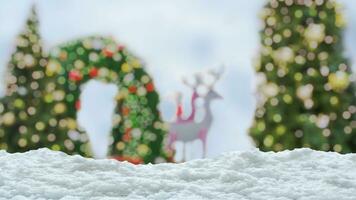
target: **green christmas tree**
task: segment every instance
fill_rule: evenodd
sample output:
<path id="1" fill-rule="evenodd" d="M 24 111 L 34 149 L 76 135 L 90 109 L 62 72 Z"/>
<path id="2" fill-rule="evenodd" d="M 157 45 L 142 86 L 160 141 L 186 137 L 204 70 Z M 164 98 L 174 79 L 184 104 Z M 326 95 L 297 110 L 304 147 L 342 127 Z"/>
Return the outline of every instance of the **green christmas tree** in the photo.
<path id="1" fill-rule="evenodd" d="M 319 150 L 343 152 L 356 152 L 356 125 L 355 116 L 356 108 L 355 89 L 350 67 L 347 60 L 343 54 L 344 50 L 342 38 L 342 31 L 345 23 L 342 15 L 340 6 L 334 1 L 330 0 L 270 0 L 263 10 L 262 15 L 264 27 L 260 33 L 262 46 L 259 61 L 256 65 L 257 76 L 261 83 L 259 85 L 258 104 L 253 125 L 250 130 L 250 134 L 253 138 L 257 146 L 263 150 L 278 150 L 308 147 Z"/>
<path id="2" fill-rule="evenodd" d="M 23 31 L 16 39 L 16 48 L 15 53 L 12 54 L 11 59 L 8 65 L 5 84 L 7 88 L 5 97 L 0 100 L 1 121 L 0 134 L 0 148 L 8 150 L 10 152 L 21 152 L 38 148 L 40 139 L 40 137 L 35 127 L 39 115 L 42 111 L 41 103 L 41 99 L 43 88 L 40 82 L 44 75 L 44 70 L 47 63 L 46 55 L 43 53 L 41 41 L 38 29 L 38 21 L 34 7 L 33 7 L 26 23 L 25 29 Z"/>

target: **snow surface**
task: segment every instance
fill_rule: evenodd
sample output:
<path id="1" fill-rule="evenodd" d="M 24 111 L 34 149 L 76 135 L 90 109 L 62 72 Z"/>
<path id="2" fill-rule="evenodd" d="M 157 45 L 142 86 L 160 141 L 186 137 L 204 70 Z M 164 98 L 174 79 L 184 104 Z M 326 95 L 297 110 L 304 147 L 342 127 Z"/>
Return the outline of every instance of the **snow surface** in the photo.
<path id="1" fill-rule="evenodd" d="M 114 160 L 99 160 L 89 159 L 78 156 L 69 156 L 63 153 L 51 151 L 47 149 L 42 149 L 23 153 L 10 154 L 0 150 L 0 199 L 122 199 L 237 199 L 282 200 L 293 199 L 347 200 L 356 199 L 356 154 L 341 155 L 336 153 L 319 152 L 308 149 L 300 149 L 275 153 L 270 152 L 264 153 L 257 150 L 242 152 L 231 152 L 214 159 L 202 159 L 179 164 L 133 165 L 126 162 L 118 162 Z"/>

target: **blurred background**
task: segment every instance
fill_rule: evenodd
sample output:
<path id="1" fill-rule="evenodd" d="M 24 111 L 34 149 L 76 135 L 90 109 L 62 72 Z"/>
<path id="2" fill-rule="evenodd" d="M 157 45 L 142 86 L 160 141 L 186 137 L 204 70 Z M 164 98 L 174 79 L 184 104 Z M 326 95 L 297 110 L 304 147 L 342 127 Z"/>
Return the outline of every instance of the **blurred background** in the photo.
<path id="1" fill-rule="evenodd" d="M 256 103 L 255 96 L 256 83 L 253 62 L 257 55 L 260 44 L 259 32 L 262 28 L 262 22 L 258 15 L 267 1 L 255 0 L 244 1 L 224 0 L 219 1 L 209 0 L 194 0 L 166 1 L 162 0 L 146 1 L 133 0 L 129 1 L 117 0 L 83 0 L 21 1 L 1 0 L 0 5 L 0 68 L 2 78 L 10 57 L 15 49 L 14 40 L 23 27 L 31 7 L 35 2 L 40 23 L 39 29 L 46 50 L 66 41 L 93 34 L 106 35 L 112 35 L 118 41 L 124 44 L 134 54 L 144 61 L 147 71 L 155 81 L 155 85 L 161 99 L 159 107 L 165 121 L 172 121 L 176 112 L 175 97 L 176 92 L 182 92 L 185 111 L 189 115 L 191 90 L 182 83 L 182 78 L 192 79 L 196 72 L 203 72 L 210 69 L 218 69 L 221 65 L 225 65 L 225 71 L 220 80 L 215 84 L 215 89 L 224 99 L 213 102 L 212 109 L 214 121 L 207 138 L 207 157 L 214 157 L 223 152 L 235 150 L 247 150 L 254 146 L 252 141 L 248 135 L 248 130 L 251 126 L 253 120 Z M 112 125 L 108 117 L 111 113 L 110 109 L 99 109 L 108 107 L 116 88 L 98 83 L 94 83 L 83 91 L 82 101 L 87 101 L 88 106 L 80 110 L 84 128 L 94 123 L 100 124 L 104 131 Z M 351 0 L 339 0 L 344 7 L 347 24 L 344 34 L 344 42 L 347 54 L 352 63 L 356 62 L 356 2 Z M 201 158 L 201 145 L 198 141 L 189 146 L 190 152 L 186 159 Z M 3 96 L 5 86 L 1 85 L 1 93 Z M 95 99 L 97 96 L 104 96 L 108 98 Z M 95 118 L 85 117 L 95 114 Z M 356 70 L 355 64 L 351 67 Z M 179 152 L 176 156 L 181 157 Z"/>

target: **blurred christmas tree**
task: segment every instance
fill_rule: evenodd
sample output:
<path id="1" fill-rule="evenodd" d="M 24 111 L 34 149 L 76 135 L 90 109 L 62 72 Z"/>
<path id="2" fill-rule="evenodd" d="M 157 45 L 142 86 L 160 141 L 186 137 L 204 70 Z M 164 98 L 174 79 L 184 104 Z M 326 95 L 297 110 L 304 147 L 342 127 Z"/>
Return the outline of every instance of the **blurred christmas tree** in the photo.
<path id="1" fill-rule="evenodd" d="M 339 152 L 356 152 L 356 125 L 355 116 L 356 108 L 355 89 L 349 65 L 343 54 L 342 29 L 345 23 L 342 15 L 340 6 L 332 0 L 270 0 L 263 10 L 262 15 L 264 22 L 264 28 L 261 32 L 262 47 L 259 62 L 256 66 L 257 75 L 261 83 L 259 84 L 258 107 L 255 113 L 255 120 L 250 133 L 258 147 L 264 150 L 276 150 L 291 149 L 299 147 L 308 147 L 320 150 L 331 150 Z"/>
<path id="2" fill-rule="evenodd" d="M 58 148 L 78 152 L 83 155 L 88 155 L 87 135 L 77 126 L 76 117 L 77 110 L 81 107 L 79 99 L 81 86 L 91 79 L 99 80 L 104 82 L 116 84 L 120 88 L 116 97 L 117 103 L 117 107 L 115 111 L 112 133 L 112 144 L 110 150 L 110 155 L 120 160 L 126 160 L 136 163 L 143 163 L 164 161 L 165 157 L 163 146 L 164 129 L 157 107 L 159 100 L 159 96 L 155 90 L 152 78 L 145 71 L 140 61 L 128 52 L 124 46 L 117 44 L 112 38 L 98 37 L 90 37 L 69 42 L 53 50 L 51 54 L 49 63 L 46 70 L 46 75 L 56 77 L 55 83 L 49 84 L 50 90 L 46 89 L 45 101 L 51 107 L 50 111 L 55 118 L 53 120 L 60 124 L 50 131 L 54 132 L 58 135 L 68 135 L 70 139 L 66 142 L 62 143 L 63 139 L 60 139 Z"/>
<path id="3" fill-rule="evenodd" d="M 0 100 L 1 123 L 0 132 L 0 148 L 8 150 L 10 152 L 21 152 L 40 147 L 39 146 L 40 136 L 36 128 L 40 126 L 38 117 L 42 111 L 41 100 L 43 88 L 43 84 L 39 84 L 44 75 L 44 70 L 47 63 L 46 55 L 42 51 L 42 46 L 38 28 L 38 22 L 34 6 L 26 23 L 25 29 L 23 31 L 16 39 L 16 50 L 13 54 L 10 62 L 8 66 L 5 80 L 7 88 L 5 97 Z"/>

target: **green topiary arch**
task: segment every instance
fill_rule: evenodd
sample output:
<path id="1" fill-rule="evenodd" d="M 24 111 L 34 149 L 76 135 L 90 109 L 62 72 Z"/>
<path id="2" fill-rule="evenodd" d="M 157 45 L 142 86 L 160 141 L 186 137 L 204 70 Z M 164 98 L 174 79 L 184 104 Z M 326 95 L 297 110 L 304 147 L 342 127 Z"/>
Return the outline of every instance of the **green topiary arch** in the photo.
<path id="1" fill-rule="evenodd" d="M 112 133 L 112 144 L 110 148 L 110 155 L 123 160 L 128 160 L 139 163 L 158 162 L 165 158 L 162 147 L 164 135 L 163 124 L 159 117 L 159 111 L 156 109 L 159 102 L 159 96 L 155 90 L 153 82 L 151 78 L 142 67 L 140 61 L 129 53 L 122 45 L 118 45 L 113 39 L 101 37 L 90 37 L 83 39 L 70 42 L 53 50 L 50 55 L 49 62 L 45 71 L 46 76 L 53 77 L 51 82 L 47 83 L 43 99 L 46 104 L 51 117 L 48 121 L 49 132 L 54 134 L 46 138 L 44 143 L 52 143 L 51 148 L 55 150 L 60 150 L 69 153 L 78 153 L 85 156 L 91 156 L 90 148 L 88 148 L 88 138 L 82 130 L 78 129 L 76 120 L 76 113 L 80 106 L 79 98 L 80 96 L 80 87 L 89 80 L 95 79 L 109 83 L 113 83 L 119 87 L 118 95 L 116 96 L 117 104 L 115 111 Z"/>

